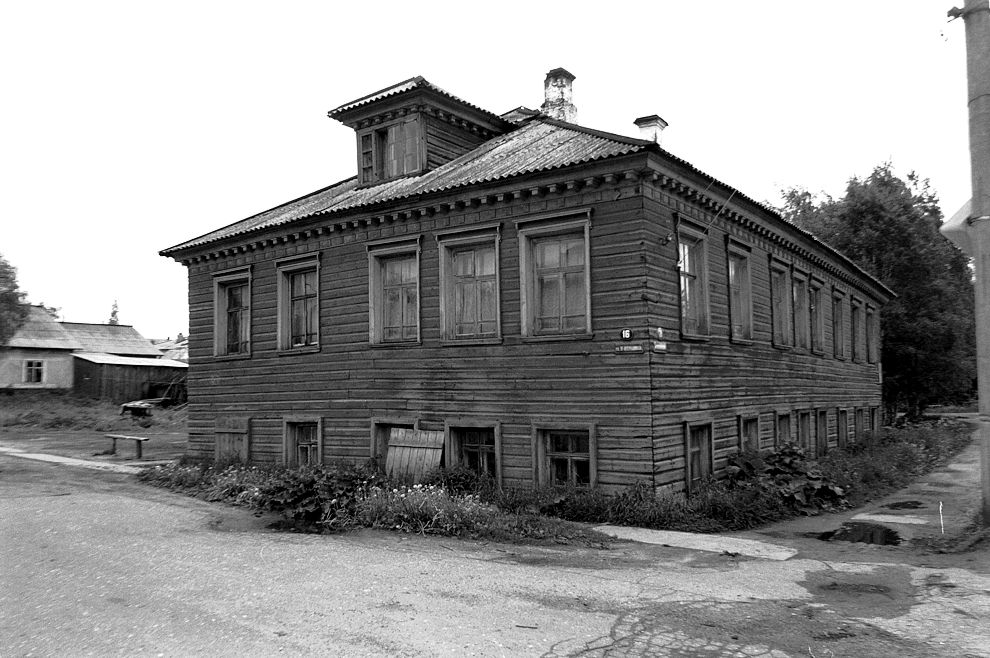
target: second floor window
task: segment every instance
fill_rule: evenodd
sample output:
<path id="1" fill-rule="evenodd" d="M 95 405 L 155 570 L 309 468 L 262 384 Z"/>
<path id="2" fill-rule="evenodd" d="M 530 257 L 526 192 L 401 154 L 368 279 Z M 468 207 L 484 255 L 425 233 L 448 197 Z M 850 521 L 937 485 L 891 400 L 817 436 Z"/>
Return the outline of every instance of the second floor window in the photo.
<path id="1" fill-rule="evenodd" d="M 791 292 L 789 282 L 789 272 L 785 265 L 773 262 L 770 269 L 771 283 L 771 294 L 772 332 L 773 344 L 778 347 L 792 345 L 792 323 Z"/>
<path id="2" fill-rule="evenodd" d="M 795 272 L 792 285 L 793 293 L 793 308 L 794 342 L 796 347 L 804 349 L 809 348 L 809 337 L 810 321 L 808 283 L 807 278 L 803 275 Z"/>
<path id="3" fill-rule="evenodd" d="M 730 251 L 728 265 L 730 306 L 731 338 L 739 340 L 752 340 L 752 292 L 748 253 Z"/>
<path id="4" fill-rule="evenodd" d="M 250 271 L 247 267 L 237 270 L 220 273 L 214 277 L 214 355 L 221 356 L 248 355 L 251 350 L 250 340 L 251 330 L 251 298 Z"/>
<path id="5" fill-rule="evenodd" d="M 419 238 L 408 238 L 369 246 L 369 329 L 371 342 L 377 344 L 416 342 L 420 339 L 419 296 Z"/>
<path id="6" fill-rule="evenodd" d="M 708 335 L 708 317 L 706 241 L 701 234 L 682 229 L 679 235 L 679 268 L 682 333 L 690 335 Z"/>
<path id="7" fill-rule="evenodd" d="M 319 274 L 318 259 L 313 256 L 277 264 L 279 285 L 279 308 L 278 341 L 280 350 L 289 350 L 319 347 Z"/>
<path id="8" fill-rule="evenodd" d="M 441 331 L 443 340 L 496 339 L 499 335 L 498 244 L 495 232 L 490 231 L 485 234 L 465 237 L 453 235 L 440 236 L 440 269 Z"/>

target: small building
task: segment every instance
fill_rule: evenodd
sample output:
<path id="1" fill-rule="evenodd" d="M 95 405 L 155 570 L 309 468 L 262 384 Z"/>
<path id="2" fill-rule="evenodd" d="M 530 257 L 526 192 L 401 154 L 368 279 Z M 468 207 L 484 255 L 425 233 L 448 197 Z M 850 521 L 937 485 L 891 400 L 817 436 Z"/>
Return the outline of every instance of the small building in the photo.
<path id="1" fill-rule="evenodd" d="M 162 352 L 130 326 L 84 323 L 60 322 L 41 306 L 30 306 L 26 320 L 5 346 L 0 347 L 0 389 L 35 390 L 71 390 L 89 397 L 120 402 L 144 398 L 165 397 L 184 400 L 186 363 L 162 358 Z"/>
<path id="2" fill-rule="evenodd" d="M 558 484 L 616 489 L 642 480 L 658 488 L 689 490 L 743 448 L 767 449 L 794 441 L 817 453 L 856 440 L 878 423 L 881 389 L 879 310 L 893 293 L 849 260 L 767 207 L 660 147 L 657 136 L 667 123 L 656 114 L 638 119 L 639 138 L 612 134 L 578 124 L 570 72 L 558 68 L 547 74 L 542 111 L 520 108 L 498 115 L 466 102 L 418 76 L 344 104 L 328 114 L 354 130 L 355 176 L 162 251 L 188 268 L 190 309 L 189 452 L 210 457 L 229 450 L 263 463 L 385 459 L 394 430 L 415 429 L 442 434 L 442 464 L 468 466 L 511 486 Z"/>

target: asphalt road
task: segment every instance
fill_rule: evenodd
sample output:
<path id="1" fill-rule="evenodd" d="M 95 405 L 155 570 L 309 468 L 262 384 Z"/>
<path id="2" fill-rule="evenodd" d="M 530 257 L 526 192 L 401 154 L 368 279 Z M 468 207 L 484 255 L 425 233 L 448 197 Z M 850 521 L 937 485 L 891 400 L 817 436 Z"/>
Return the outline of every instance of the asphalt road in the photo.
<path id="1" fill-rule="evenodd" d="M 257 656 L 290 655 L 377 656 L 899 656 L 990 656 L 990 576 L 977 570 L 896 563 L 895 553 L 866 553 L 879 560 L 834 561 L 820 555 L 775 561 L 622 542 L 607 550 L 571 547 L 530 547 L 399 535 L 367 531 L 335 537 L 274 533 L 250 513 L 145 487 L 130 476 L 37 462 L 0 453 L 0 656 Z"/>

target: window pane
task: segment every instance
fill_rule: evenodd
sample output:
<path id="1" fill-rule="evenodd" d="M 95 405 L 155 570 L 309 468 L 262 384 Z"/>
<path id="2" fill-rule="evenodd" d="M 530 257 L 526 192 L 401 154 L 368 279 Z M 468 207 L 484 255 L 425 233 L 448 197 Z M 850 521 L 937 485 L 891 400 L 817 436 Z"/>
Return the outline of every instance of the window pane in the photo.
<path id="1" fill-rule="evenodd" d="M 564 485 L 569 484 L 568 469 L 568 460 L 565 458 L 554 458 L 550 460 L 551 483 L 557 485 Z"/>
<path id="2" fill-rule="evenodd" d="M 540 277 L 538 281 L 538 316 L 544 329 L 558 328 L 560 315 L 560 279 L 557 275 L 548 277 Z"/>
<path id="3" fill-rule="evenodd" d="M 570 452 L 570 436 L 571 435 L 557 432 L 550 433 L 550 448 L 552 452 L 558 452 L 562 453 L 566 452 Z"/>
<path id="4" fill-rule="evenodd" d="M 487 248 L 480 248 L 476 250 L 476 269 L 478 276 L 491 276 L 495 274 L 495 252 L 492 246 Z"/>
<path id="5" fill-rule="evenodd" d="M 384 291 L 384 296 L 385 306 L 383 316 L 383 324 L 385 328 L 398 327 L 402 325 L 401 290 L 397 288 L 392 288 Z"/>
<path id="6" fill-rule="evenodd" d="M 481 281 L 479 284 L 480 300 L 479 309 L 479 316 L 480 320 L 488 322 L 494 322 L 496 318 L 496 291 L 495 280 L 489 281 Z"/>
<path id="7" fill-rule="evenodd" d="M 555 268 L 560 266 L 560 244 L 556 241 L 537 241 L 535 247 L 536 259 L 536 267 L 540 269 Z"/>
<path id="8" fill-rule="evenodd" d="M 453 253 L 453 269 L 454 275 L 459 277 L 470 276 L 474 275 L 474 252 L 470 251 L 459 251 Z"/>
<path id="9" fill-rule="evenodd" d="M 590 484 L 590 463 L 586 460 L 574 459 L 570 461 L 574 472 L 574 484 L 580 486 Z"/>
<path id="10" fill-rule="evenodd" d="M 562 249 L 564 253 L 562 258 L 563 264 L 569 267 L 583 265 L 585 260 L 584 239 L 572 239 L 562 242 Z"/>
<path id="11" fill-rule="evenodd" d="M 403 318 L 403 324 L 404 330 L 403 335 L 405 339 L 413 339 L 418 338 L 417 331 L 418 301 L 418 296 L 416 286 L 410 285 L 403 288 L 404 295 Z"/>
<path id="12" fill-rule="evenodd" d="M 386 259 L 384 262 L 385 275 L 384 280 L 385 285 L 397 285 L 402 283 L 403 279 L 403 261 L 398 259 Z"/>

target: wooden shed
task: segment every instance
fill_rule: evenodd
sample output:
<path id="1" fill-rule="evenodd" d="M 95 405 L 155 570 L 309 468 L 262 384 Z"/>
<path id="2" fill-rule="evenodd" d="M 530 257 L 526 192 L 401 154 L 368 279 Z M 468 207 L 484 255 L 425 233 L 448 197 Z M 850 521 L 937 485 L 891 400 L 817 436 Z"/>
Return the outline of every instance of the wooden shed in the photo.
<path id="1" fill-rule="evenodd" d="M 236 443 L 239 453 L 259 462 L 387 459 L 393 429 L 443 432 L 442 464 L 467 466 L 511 486 L 563 485 L 619 488 L 642 480 L 658 488 L 689 490 L 743 447 L 767 449 L 792 440 L 817 453 L 859 438 L 878 422 L 881 393 L 879 310 L 893 293 L 846 258 L 748 196 L 659 147 L 654 135 L 667 124 L 654 115 L 638 121 L 646 139 L 607 133 L 576 124 L 569 73 L 558 68 L 548 74 L 543 112 L 518 108 L 500 116 L 477 107 L 417 77 L 335 108 L 329 115 L 354 130 L 356 176 L 161 252 L 188 267 L 190 310 L 189 451 L 212 457 L 221 445 Z"/>
<path id="2" fill-rule="evenodd" d="M 175 360 L 135 357 L 126 357 L 101 353 L 76 352 L 72 355 L 74 360 L 74 390 L 81 395 L 120 403 L 140 399 L 167 397 L 176 402 L 185 402 L 187 364 Z"/>

